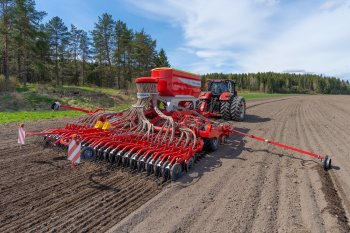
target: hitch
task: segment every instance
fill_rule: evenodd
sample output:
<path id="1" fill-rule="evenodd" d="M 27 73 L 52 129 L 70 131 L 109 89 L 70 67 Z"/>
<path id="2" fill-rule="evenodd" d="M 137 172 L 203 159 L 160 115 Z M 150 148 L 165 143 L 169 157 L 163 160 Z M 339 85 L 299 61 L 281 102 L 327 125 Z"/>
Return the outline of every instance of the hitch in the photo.
<path id="1" fill-rule="evenodd" d="M 295 151 L 299 153 L 308 155 L 316 158 L 323 162 L 323 167 L 326 171 L 330 169 L 331 169 L 331 159 L 328 155 L 324 156 L 308 151 L 290 146 L 288 145 L 273 141 L 260 137 L 251 134 L 247 134 L 240 131 L 234 129 L 232 132 L 235 133 L 239 134 L 243 136 L 249 137 L 256 140 L 264 142 L 270 144 L 280 147 L 290 150 Z"/>

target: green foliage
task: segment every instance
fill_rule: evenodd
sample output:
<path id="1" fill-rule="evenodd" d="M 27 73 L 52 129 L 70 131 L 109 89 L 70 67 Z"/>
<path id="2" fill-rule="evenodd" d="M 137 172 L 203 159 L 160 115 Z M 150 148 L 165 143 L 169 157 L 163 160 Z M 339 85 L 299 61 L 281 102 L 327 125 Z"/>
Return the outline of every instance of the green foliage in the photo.
<path id="1" fill-rule="evenodd" d="M 55 16 L 44 25 L 42 21 L 46 13 L 37 11 L 34 0 L 2 0 L 0 4 L 0 57 L 1 61 L 0 74 L 4 74 L 5 78 L 2 84 L 0 91 L 10 90 L 9 79 L 10 75 L 17 77 L 25 87 L 27 83 L 55 83 L 60 86 L 66 84 L 81 85 L 90 84 L 121 89 L 127 89 L 136 77 L 147 74 L 158 64 L 169 66 L 164 50 L 156 52 L 156 42 L 144 30 L 134 31 L 123 22 L 119 20 L 115 21 L 111 15 L 104 13 L 98 19 L 91 34 L 79 29 L 72 24 L 69 32 L 61 17 Z"/>
<path id="2" fill-rule="evenodd" d="M 311 94 L 350 94 L 350 87 L 348 82 L 332 77 L 325 77 L 320 75 L 310 74 L 298 74 L 280 73 L 269 72 L 265 73 L 255 73 L 233 74 L 214 73 L 203 75 L 202 80 L 203 84 L 207 79 L 233 79 L 237 81 L 237 86 L 239 90 L 247 90 L 253 92 L 280 93 L 288 93 Z"/>
<path id="3" fill-rule="evenodd" d="M 7 81 L 5 77 L 6 76 L 0 75 L 0 92 L 10 92 L 16 90 L 18 87 L 19 89 L 20 84 L 15 77 L 10 77 Z"/>
<path id="4" fill-rule="evenodd" d="M 156 66 L 159 67 L 170 67 L 170 64 L 164 50 L 162 49 L 161 49 L 156 59 Z"/>

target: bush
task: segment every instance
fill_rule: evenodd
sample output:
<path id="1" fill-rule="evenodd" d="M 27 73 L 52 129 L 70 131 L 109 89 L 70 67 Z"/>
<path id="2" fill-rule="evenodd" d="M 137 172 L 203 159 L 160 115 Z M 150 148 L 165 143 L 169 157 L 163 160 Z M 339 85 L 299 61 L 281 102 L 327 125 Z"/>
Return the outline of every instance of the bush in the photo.
<path id="1" fill-rule="evenodd" d="M 0 92 L 11 92 L 13 91 L 20 86 L 20 84 L 17 79 L 18 78 L 12 77 L 11 76 L 7 84 L 3 75 L 0 75 Z"/>

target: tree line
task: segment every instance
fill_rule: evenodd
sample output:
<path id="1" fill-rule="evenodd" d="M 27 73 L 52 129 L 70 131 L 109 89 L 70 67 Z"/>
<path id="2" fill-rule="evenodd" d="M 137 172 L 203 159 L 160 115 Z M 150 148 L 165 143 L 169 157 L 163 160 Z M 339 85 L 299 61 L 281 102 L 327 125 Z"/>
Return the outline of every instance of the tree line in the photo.
<path id="1" fill-rule="evenodd" d="M 276 73 L 272 72 L 265 72 L 261 73 L 254 73 L 232 74 L 215 73 L 207 74 L 202 76 L 202 83 L 209 79 L 231 79 L 236 80 L 238 89 L 270 93 L 292 93 L 325 94 L 350 94 L 350 88 L 349 81 L 345 81 L 334 77 L 329 77 L 321 75 L 311 74 Z"/>
<path id="2" fill-rule="evenodd" d="M 0 59 L 2 63 L 0 67 L 0 72 L 5 78 L 5 83 L 9 83 L 10 76 L 14 76 L 25 86 L 27 82 L 36 83 L 52 83 L 57 85 L 70 84 L 82 85 L 89 84 L 112 87 L 121 89 L 127 87 L 132 81 L 133 77 L 148 75 L 151 69 L 155 67 L 170 67 L 165 51 L 161 49 L 157 52 L 156 41 L 148 34 L 144 30 L 138 31 L 129 28 L 125 22 L 113 19 L 112 15 L 105 13 L 98 17 L 92 31 L 88 32 L 78 28 L 72 24 L 69 28 L 65 25 L 62 19 L 57 16 L 51 19 L 46 23 L 42 22 L 47 13 L 36 9 L 34 0 L 0 0 Z"/>

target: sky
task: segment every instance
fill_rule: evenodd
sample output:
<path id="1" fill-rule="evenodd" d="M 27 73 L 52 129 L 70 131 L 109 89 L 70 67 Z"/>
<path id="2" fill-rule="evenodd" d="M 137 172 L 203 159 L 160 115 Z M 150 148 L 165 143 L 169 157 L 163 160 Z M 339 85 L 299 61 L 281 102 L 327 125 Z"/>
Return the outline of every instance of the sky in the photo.
<path id="1" fill-rule="evenodd" d="M 143 29 L 157 41 L 157 49 L 164 48 L 172 67 L 201 74 L 217 72 L 230 73 L 255 72 L 286 72 L 311 73 L 335 76 L 344 79 L 350 80 L 350 0 L 217 0 L 213 1 L 197 0 L 36 0 L 37 9 L 48 12 L 45 21 L 55 16 L 61 17 L 67 25 L 73 24 L 79 28 L 91 31 L 99 16 L 106 12 L 112 15 L 115 20 L 121 19 L 131 28 L 135 30 Z"/>

